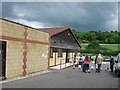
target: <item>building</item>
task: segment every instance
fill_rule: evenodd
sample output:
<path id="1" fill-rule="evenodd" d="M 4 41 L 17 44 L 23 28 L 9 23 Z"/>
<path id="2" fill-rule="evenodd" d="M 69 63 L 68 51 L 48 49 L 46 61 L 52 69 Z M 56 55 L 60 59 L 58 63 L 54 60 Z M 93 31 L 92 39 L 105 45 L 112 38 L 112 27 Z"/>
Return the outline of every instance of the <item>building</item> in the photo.
<path id="1" fill-rule="evenodd" d="M 0 19 L 0 55 L 1 58 L 0 59 L 0 78 L 5 79 L 5 78 L 9 79 L 12 78 L 25 76 L 29 74 L 31 74 L 37 72 L 43 71 L 48 69 L 49 65 L 49 58 L 50 40 L 49 42 L 50 37 L 49 33 L 41 31 L 31 27 L 18 23 L 4 19 Z"/>
<path id="2" fill-rule="evenodd" d="M 73 33 L 69 27 L 59 27 L 57 28 L 43 28 L 42 30 L 46 31 L 50 33 L 51 38 L 50 42 L 51 40 L 50 47 L 50 66 L 54 66 L 62 63 L 67 63 L 72 61 L 75 53 L 79 53 L 80 51 L 81 46 L 80 45 L 78 41 L 75 37 Z"/>

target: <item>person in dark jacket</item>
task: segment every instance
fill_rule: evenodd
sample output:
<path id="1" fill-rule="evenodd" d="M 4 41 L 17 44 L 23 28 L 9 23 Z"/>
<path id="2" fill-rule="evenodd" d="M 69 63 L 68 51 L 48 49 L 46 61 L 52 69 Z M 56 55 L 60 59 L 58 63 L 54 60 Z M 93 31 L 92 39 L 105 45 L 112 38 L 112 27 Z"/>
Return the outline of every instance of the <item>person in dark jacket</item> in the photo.
<path id="1" fill-rule="evenodd" d="M 113 56 L 111 54 L 110 57 L 110 68 L 111 72 L 113 72 L 114 60 Z"/>
<path id="2" fill-rule="evenodd" d="M 95 58 L 95 64 L 94 62 L 95 66 L 97 72 L 97 69 L 96 66 L 97 68 L 96 64 L 97 66 L 96 62 L 98 57 L 98 53 Z"/>

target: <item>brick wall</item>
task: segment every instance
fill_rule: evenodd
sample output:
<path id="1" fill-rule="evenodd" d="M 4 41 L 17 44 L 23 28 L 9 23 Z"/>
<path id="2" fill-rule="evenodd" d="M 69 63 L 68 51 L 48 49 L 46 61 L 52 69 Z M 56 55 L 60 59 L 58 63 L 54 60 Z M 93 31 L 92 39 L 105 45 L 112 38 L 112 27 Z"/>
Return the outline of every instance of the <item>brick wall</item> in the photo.
<path id="1" fill-rule="evenodd" d="M 40 72 L 40 71 L 48 69 L 48 64 L 49 56 L 48 58 L 49 52 L 49 37 L 50 37 L 48 33 L 36 30 L 27 26 L 26 26 L 9 21 L 0 19 L 0 22 L 3 22 L 0 25 L 3 28 L 0 28 L 0 32 L 3 32 L 1 33 L 0 34 L 0 40 L 5 41 L 7 42 L 6 55 L 6 77 L 9 78 L 14 78 L 20 76 L 24 76 L 31 73 Z"/>
<path id="2" fill-rule="evenodd" d="M 45 70 L 47 70 L 48 64 L 47 65 L 48 58 L 47 60 L 48 56 L 48 51 L 47 53 L 48 49 L 47 50 L 48 46 L 46 45 L 41 45 L 37 44 L 39 45 L 33 44 L 28 44 L 27 47 L 28 45 L 27 53 L 28 51 L 27 56 L 27 73 L 31 73 L 40 71 Z"/>
<path id="3" fill-rule="evenodd" d="M 19 38 L 24 39 L 24 30 L 23 26 L 16 24 L 10 23 L 12 22 L 4 21 L 3 19 L 2 24 L 2 35 L 6 36 L 15 37 Z"/>
<path id="4" fill-rule="evenodd" d="M 6 74 L 7 78 L 11 78 L 19 76 L 22 76 L 23 68 L 22 69 L 23 63 L 23 42 L 11 41 L 7 41 L 7 47 L 6 51 L 7 49 L 6 58 Z"/>

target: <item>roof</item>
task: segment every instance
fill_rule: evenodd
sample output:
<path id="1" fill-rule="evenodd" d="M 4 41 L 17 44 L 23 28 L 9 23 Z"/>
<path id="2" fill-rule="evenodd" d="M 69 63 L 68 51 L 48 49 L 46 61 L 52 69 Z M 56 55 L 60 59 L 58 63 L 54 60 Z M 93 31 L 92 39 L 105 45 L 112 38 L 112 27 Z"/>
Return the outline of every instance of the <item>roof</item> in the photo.
<path id="1" fill-rule="evenodd" d="M 51 37 L 58 34 L 67 30 L 70 30 L 70 31 L 72 34 L 74 38 L 80 47 L 81 48 L 80 44 L 79 43 L 79 42 L 69 27 L 65 26 L 63 27 L 51 28 L 41 28 L 39 29 L 45 31 L 49 33 Z"/>
<path id="2" fill-rule="evenodd" d="M 47 32 L 51 35 L 49 36 L 53 36 L 67 30 L 71 28 L 64 26 L 66 27 L 62 27 L 52 28 L 41 28 L 39 29 Z"/>

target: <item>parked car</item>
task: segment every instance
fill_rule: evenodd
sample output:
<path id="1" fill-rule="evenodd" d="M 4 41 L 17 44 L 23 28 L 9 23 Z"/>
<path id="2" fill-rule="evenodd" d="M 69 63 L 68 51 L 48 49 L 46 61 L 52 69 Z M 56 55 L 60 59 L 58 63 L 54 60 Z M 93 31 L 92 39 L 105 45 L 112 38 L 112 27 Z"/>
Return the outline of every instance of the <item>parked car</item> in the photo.
<path id="1" fill-rule="evenodd" d="M 103 60 L 104 61 L 110 61 L 110 56 L 105 56 Z"/>
<path id="2" fill-rule="evenodd" d="M 116 61 L 115 62 L 115 72 L 119 78 L 120 75 L 120 62 Z"/>

